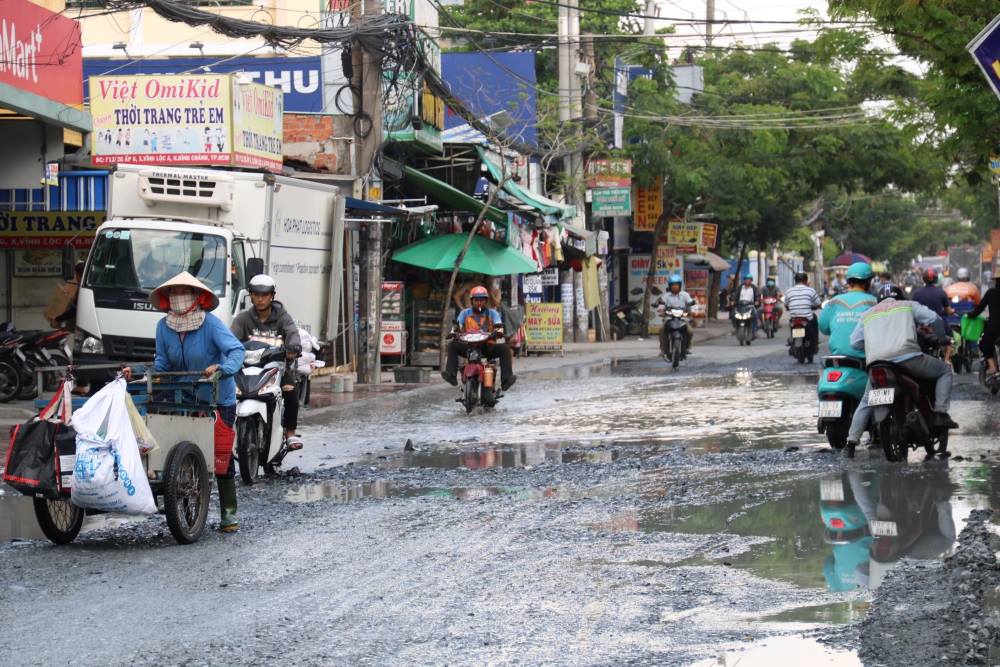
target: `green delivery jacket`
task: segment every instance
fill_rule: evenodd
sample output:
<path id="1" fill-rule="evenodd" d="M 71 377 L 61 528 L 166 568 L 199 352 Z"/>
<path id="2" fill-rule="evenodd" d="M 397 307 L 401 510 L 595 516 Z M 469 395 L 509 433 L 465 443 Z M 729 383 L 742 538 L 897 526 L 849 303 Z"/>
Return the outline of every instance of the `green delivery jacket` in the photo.
<path id="1" fill-rule="evenodd" d="M 830 300 L 820 313 L 818 324 L 821 332 L 829 336 L 830 354 L 849 356 L 863 359 L 865 355 L 863 350 L 858 350 L 852 347 L 850 341 L 851 335 L 864 312 L 876 305 L 877 299 L 865 291 L 850 291 L 839 295 Z"/>

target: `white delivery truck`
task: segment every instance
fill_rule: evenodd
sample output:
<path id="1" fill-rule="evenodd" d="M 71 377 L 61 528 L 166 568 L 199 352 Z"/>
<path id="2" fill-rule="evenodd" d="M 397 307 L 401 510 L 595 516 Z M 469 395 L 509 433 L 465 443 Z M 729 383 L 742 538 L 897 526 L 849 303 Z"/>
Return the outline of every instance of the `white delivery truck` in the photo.
<path id="1" fill-rule="evenodd" d="M 108 220 L 98 228 L 78 296 L 74 358 L 76 365 L 152 361 L 156 324 L 164 316 L 149 304 L 149 291 L 181 271 L 188 271 L 212 289 L 221 301 L 214 313 L 226 323 L 249 304 L 247 285 L 251 276 L 267 272 L 277 282 L 278 298 L 299 325 L 321 340 L 336 336 L 342 273 L 344 201 L 336 187 L 270 174 L 206 169 L 121 165 L 110 176 Z"/>

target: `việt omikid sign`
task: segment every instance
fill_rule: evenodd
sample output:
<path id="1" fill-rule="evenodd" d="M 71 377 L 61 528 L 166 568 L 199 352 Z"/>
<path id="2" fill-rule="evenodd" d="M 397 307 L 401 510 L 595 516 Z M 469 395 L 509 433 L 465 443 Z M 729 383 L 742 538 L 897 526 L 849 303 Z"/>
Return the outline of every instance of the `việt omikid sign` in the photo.
<path id="1" fill-rule="evenodd" d="M 106 216 L 104 211 L 26 211 L 24 212 L 0 212 L 0 249 L 35 248 L 59 248 L 68 244 L 74 247 L 88 247 L 92 243 L 97 227 L 105 221 Z"/>

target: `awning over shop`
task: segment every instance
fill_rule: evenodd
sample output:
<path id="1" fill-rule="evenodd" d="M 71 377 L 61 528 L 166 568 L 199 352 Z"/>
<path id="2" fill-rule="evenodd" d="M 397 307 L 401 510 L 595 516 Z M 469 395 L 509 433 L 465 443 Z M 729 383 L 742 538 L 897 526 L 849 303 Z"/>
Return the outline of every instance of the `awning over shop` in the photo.
<path id="1" fill-rule="evenodd" d="M 729 270 L 731 266 L 729 261 L 714 253 L 707 252 L 703 254 L 687 255 L 687 259 L 692 262 L 708 264 L 713 271 L 722 272 Z"/>
<path id="2" fill-rule="evenodd" d="M 535 273 L 538 269 L 536 263 L 521 252 L 504 244 L 476 235 L 474 235 L 460 268 L 461 272 L 495 276 L 528 273 Z M 435 236 L 422 240 L 396 251 L 392 257 L 396 261 L 432 270 L 453 271 L 458 256 L 468 240 L 468 235 L 463 233 Z"/>
<path id="3" fill-rule="evenodd" d="M 396 217 L 408 217 L 416 213 L 410 210 L 382 204 L 378 202 L 363 200 L 352 197 L 345 197 L 345 207 L 349 210 L 370 214 L 375 214 Z"/>
<path id="4" fill-rule="evenodd" d="M 597 247 L 596 236 L 594 232 L 577 227 L 566 222 L 562 222 L 560 225 L 563 231 L 565 231 L 569 237 L 564 247 L 576 252 L 585 257 L 589 257 L 596 254 Z"/>
<path id="5" fill-rule="evenodd" d="M 545 215 L 555 216 L 558 220 L 572 219 L 576 214 L 576 208 L 572 206 L 566 206 L 539 194 L 530 192 L 511 180 L 503 181 L 502 171 L 499 166 L 487 158 L 485 150 L 477 145 L 477 151 L 483 163 L 493 178 L 499 183 L 503 182 L 503 189 L 519 201 L 531 208 Z"/>
<path id="6" fill-rule="evenodd" d="M 67 129 L 87 133 L 92 131 L 92 124 L 91 115 L 87 111 L 16 88 L 8 84 L 0 82 L 0 107 Z"/>
<path id="7" fill-rule="evenodd" d="M 473 214 L 478 214 L 484 207 L 484 203 L 446 183 L 423 173 L 411 167 L 405 166 L 401 170 L 404 180 L 419 188 L 432 198 L 450 206 L 457 210 L 467 211 Z M 491 206 L 486 210 L 485 219 L 500 224 L 507 222 L 507 214 L 502 210 Z"/>

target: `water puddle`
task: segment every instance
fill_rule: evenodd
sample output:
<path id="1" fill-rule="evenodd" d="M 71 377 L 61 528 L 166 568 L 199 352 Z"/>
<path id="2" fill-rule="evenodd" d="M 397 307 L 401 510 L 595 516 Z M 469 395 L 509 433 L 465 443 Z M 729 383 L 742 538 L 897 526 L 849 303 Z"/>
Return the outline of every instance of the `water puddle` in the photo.
<path id="1" fill-rule="evenodd" d="M 13 541 L 46 539 L 39 526 L 35 517 L 32 499 L 5 485 L 0 484 L 0 544 Z M 145 517 L 131 517 L 120 515 L 101 514 L 86 517 L 81 534 L 98 530 L 117 527 L 145 519 Z"/>
<path id="2" fill-rule="evenodd" d="M 605 464 L 615 462 L 621 454 L 620 450 L 610 449 L 567 450 L 562 443 L 527 443 L 519 445 L 492 445 L 468 447 L 461 449 L 434 449 L 427 451 L 406 452 L 401 456 L 388 459 L 380 466 L 384 469 L 413 468 L 466 469 L 470 470 L 527 468 L 543 464 L 574 464 L 578 463 Z"/>
<path id="3" fill-rule="evenodd" d="M 327 500 L 338 502 L 351 502 L 369 499 L 400 498 L 431 498 L 467 501 L 496 496 L 508 496 L 518 499 L 530 500 L 559 497 L 561 493 L 557 487 L 539 489 L 511 486 L 453 487 L 414 487 L 394 484 L 385 480 L 365 481 L 343 480 L 333 480 L 321 483 L 301 485 L 288 490 L 285 494 L 285 499 L 291 502 L 306 503 Z"/>
<path id="4" fill-rule="evenodd" d="M 850 651 L 834 649 L 811 639 L 800 637 L 771 637 L 743 650 L 728 651 L 715 658 L 707 659 L 693 663 L 693 667 L 770 667 L 778 665 L 803 665 L 833 667 L 859 667 L 863 664 L 857 655 Z"/>
<path id="5" fill-rule="evenodd" d="M 664 531 L 703 535 L 723 533 L 768 539 L 737 553 L 706 552 L 681 564 L 698 566 L 723 564 L 746 570 L 762 578 L 790 583 L 799 587 L 851 595 L 876 589 L 890 570 L 904 558 L 923 560 L 941 559 L 953 553 L 957 537 L 971 511 L 988 503 L 979 486 L 983 472 L 979 466 L 952 466 L 939 462 L 918 466 L 884 466 L 868 469 L 857 468 L 829 478 L 792 481 L 750 477 L 729 484 L 744 496 L 709 505 L 640 512 L 631 529 L 646 532 Z M 854 597 L 834 603 L 788 609 L 757 619 L 764 622 L 817 623 L 847 623 L 866 613 L 867 602 Z M 623 521 L 617 528 L 629 530 Z"/>

